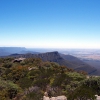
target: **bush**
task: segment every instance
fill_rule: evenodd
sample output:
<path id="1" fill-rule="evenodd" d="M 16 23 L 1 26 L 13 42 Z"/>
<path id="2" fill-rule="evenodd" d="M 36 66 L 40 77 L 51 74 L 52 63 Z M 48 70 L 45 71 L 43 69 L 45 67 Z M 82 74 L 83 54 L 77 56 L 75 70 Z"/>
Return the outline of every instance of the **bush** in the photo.
<path id="1" fill-rule="evenodd" d="M 1 89 L 0 94 L 2 97 L 3 98 L 6 98 L 6 100 L 7 100 L 8 97 L 10 99 L 11 99 L 15 97 L 18 93 L 21 93 L 21 88 L 17 85 L 13 83 L 10 81 L 5 81 L 1 79 L 0 80 L 0 91 Z M 0 100 L 1 100 L 1 99 L 0 98 Z M 4 99 L 4 100 L 5 100 L 5 99 Z"/>

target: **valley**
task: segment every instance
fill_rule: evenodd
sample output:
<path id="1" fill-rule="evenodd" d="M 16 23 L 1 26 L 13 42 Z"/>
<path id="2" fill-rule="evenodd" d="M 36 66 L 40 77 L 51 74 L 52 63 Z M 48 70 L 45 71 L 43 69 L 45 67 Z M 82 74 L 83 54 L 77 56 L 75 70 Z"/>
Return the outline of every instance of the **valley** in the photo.
<path id="1" fill-rule="evenodd" d="M 74 56 L 78 58 L 84 62 L 88 64 L 93 67 L 97 68 L 99 71 L 100 67 L 100 49 L 72 49 L 74 50 L 70 49 L 71 50 L 68 50 L 64 51 L 66 50 L 60 52 L 66 55 L 70 55 Z"/>
<path id="2" fill-rule="evenodd" d="M 79 58 L 83 60 L 83 59 L 90 60 L 100 60 L 100 49 L 68 49 L 64 50 L 59 51 L 64 54 L 71 55 L 72 55 Z"/>

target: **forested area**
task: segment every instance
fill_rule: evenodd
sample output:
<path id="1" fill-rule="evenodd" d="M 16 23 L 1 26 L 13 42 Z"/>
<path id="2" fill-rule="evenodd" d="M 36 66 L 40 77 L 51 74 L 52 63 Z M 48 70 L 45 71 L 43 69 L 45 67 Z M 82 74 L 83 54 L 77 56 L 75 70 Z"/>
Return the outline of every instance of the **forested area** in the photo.
<path id="1" fill-rule="evenodd" d="M 89 99 L 94 100 L 96 99 L 95 94 L 100 95 L 100 77 L 91 76 L 87 77 L 88 75 L 83 71 L 76 72 L 75 70 L 68 68 L 65 66 L 60 66 L 59 64 L 52 62 L 43 62 L 41 59 L 37 58 L 29 58 L 24 60 L 20 62 L 14 62 L 14 58 L 0 58 L 0 100 L 40 100 L 43 98 L 44 92 L 48 92 L 49 97 L 61 95 L 65 95 L 66 96 L 68 100 L 75 100 L 73 99 L 80 100 L 85 100 Z"/>

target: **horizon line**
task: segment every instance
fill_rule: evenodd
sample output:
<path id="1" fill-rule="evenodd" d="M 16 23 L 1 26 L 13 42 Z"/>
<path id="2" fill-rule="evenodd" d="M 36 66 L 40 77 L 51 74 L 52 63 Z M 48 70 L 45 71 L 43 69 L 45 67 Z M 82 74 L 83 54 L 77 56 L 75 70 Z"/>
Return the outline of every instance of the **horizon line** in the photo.
<path id="1" fill-rule="evenodd" d="M 8 48 L 6 47 L 11 48 L 20 48 L 33 49 L 100 49 L 100 48 L 76 48 L 72 47 L 64 48 L 60 47 L 62 48 L 58 47 L 57 48 L 51 47 L 30 47 L 18 46 L 0 46 L 0 48 Z"/>

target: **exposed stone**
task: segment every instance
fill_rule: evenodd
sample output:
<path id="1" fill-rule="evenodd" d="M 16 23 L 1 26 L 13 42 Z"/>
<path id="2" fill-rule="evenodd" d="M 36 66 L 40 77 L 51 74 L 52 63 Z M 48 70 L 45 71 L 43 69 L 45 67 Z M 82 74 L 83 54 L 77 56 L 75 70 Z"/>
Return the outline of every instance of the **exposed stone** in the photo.
<path id="1" fill-rule="evenodd" d="M 67 100 L 67 97 L 63 96 L 59 96 L 55 97 L 51 97 L 50 100 Z"/>
<path id="2" fill-rule="evenodd" d="M 19 59 L 14 59 L 13 63 L 14 62 L 20 62 L 26 59 L 27 58 L 17 58 Z"/>
<path id="3" fill-rule="evenodd" d="M 43 100 L 67 100 L 67 97 L 63 95 L 61 96 L 53 97 L 49 98 L 48 95 L 47 91 L 46 93 L 45 91 L 43 98 Z"/>
<path id="4" fill-rule="evenodd" d="M 100 96 L 96 95 L 94 96 L 96 96 L 96 100 L 100 100 Z"/>
<path id="5" fill-rule="evenodd" d="M 43 100 L 50 100 L 50 98 L 45 96 L 43 96 Z"/>

